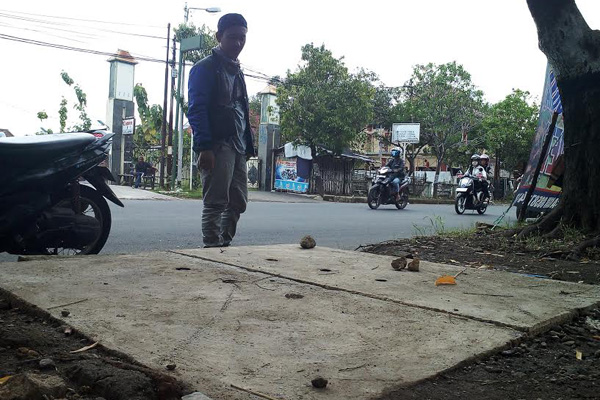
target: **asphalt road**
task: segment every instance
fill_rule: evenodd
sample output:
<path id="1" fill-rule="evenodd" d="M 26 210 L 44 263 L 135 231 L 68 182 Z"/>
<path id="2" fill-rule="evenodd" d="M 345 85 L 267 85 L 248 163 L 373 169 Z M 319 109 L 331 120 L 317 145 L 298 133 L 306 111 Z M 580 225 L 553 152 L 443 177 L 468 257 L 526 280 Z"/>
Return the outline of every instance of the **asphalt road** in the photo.
<path id="1" fill-rule="evenodd" d="M 353 249 L 361 244 L 374 243 L 395 238 L 434 233 L 432 221 L 445 229 L 468 228 L 478 221 L 491 223 L 506 210 L 506 206 L 491 206 L 483 217 L 468 211 L 462 216 L 455 213 L 452 205 L 409 205 L 405 210 L 398 210 L 392 206 L 384 206 L 377 210 L 371 210 L 364 204 L 331 203 L 327 202 L 297 203 L 250 202 L 245 214 L 241 217 L 234 245 L 247 245 L 295 243 L 306 234 L 312 235 L 319 245 L 344 249 Z M 113 230 L 105 248 L 104 253 L 130 253 L 143 251 L 201 247 L 201 231 L 200 226 L 202 202 L 192 200 L 185 200 L 173 202 L 149 201 L 133 201 L 127 201 L 125 209 L 113 207 Z"/>
<path id="2" fill-rule="evenodd" d="M 370 210 L 366 204 L 357 204 L 322 202 L 300 203 L 250 202 L 238 225 L 238 233 L 232 245 L 248 245 L 296 243 L 305 235 L 310 234 L 316 239 L 318 245 L 344 249 L 353 249 L 362 244 L 376 243 L 384 240 L 436 233 L 442 226 L 445 230 L 472 227 L 476 221 L 491 223 L 506 210 L 506 206 L 490 206 L 484 216 L 468 211 L 463 215 L 457 215 L 452 205 L 409 204 L 405 210 L 398 210 L 393 206 L 383 206 L 377 210 Z M 113 220 L 112 231 L 102 254 L 134 253 L 181 248 L 193 248 L 201 246 L 201 216 L 202 202 L 197 200 L 162 201 L 156 200 L 124 200 L 125 208 L 120 208 L 111 204 Z M 14 261 L 16 256 L 0 254 L 0 261 Z M 511 211 L 506 217 L 514 215 Z"/>

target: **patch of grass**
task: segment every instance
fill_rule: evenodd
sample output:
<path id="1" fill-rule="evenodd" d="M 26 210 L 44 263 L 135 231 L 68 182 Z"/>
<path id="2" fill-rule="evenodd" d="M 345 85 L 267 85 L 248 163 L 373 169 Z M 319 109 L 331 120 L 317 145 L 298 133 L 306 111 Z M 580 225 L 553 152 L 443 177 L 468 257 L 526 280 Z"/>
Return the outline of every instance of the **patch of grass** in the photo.
<path id="1" fill-rule="evenodd" d="M 191 191 L 188 189 L 172 191 L 156 190 L 157 193 L 174 197 L 188 199 L 202 199 L 202 189 L 200 186 L 199 188 Z"/>
<path id="2" fill-rule="evenodd" d="M 446 231 L 445 235 L 450 238 L 460 239 L 464 239 L 464 240 L 468 239 L 473 238 L 476 233 L 477 233 L 477 229 L 474 227 L 466 229 L 454 229 L 447 231 Z"/>
<path id="3" fill-rule="evenodd" d="M 561 228 L 564 239 L 564 242 L 569 243 L 579 243 L 585 240 L 585 236 L 582 231 L 579 230 L 570 226 L 564 225 L 566 224 L 561 224 Z"/>
<path id="4" fill-rule="evenodd" d="M 429 220 L 429 225 L 424 226 L 420 226 L 414 223 L 413 222 L 413 226 L 414 236 L 424 236 L 441 235 L 446 233 L 446 229 L 444 221 L 442 217 L 440 216 L 433 215 L 433 217 L 427 216 L 422 219 Z"/>

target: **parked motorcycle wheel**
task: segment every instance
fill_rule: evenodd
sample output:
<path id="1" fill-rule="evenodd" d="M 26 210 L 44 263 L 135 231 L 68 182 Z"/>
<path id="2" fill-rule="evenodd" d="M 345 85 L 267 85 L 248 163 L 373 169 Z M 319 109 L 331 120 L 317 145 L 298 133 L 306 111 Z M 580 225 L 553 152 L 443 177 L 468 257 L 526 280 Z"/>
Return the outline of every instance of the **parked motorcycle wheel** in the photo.
<path id="1" fill-rule="evenodd" d="M 47 254 L 58 255 L 75 255 L 98 254 L 104 246 L 108 238 L 111 228 L 111 214 L 109 206 L 103 196 L 98 193 L 95 189 L 85 185 L 80 185 L 80 209 L 82 214 L 95 218 L 101 225 L 101 230 L 95 239 L 81 249 L 77 248 L 70 248 L 58 247 L 46 248 Z M 65 193 L 63 197 L 55 207 L 71 207 L 71 193 Z"/>
<path id="2" fill-rule="evenodd" d="M 462 214 L 465 212 L 466 206 L 466 196 L 462 195 L 459 196 L 458 195 L 455 201 L 455 210 L 457 214 Z"/>
<path id="3" fill-rule="evenodd" d="M 368 206 L 372 209 L 376 209 L 379 207 L 380 203 L 379 199 L 380 195 L 380 191 L 379 187 L 375 186 L 369 190 L 367 200 Z"/>
<path id="4" fill-rule="evenodd" d="M 395 205 L 397 209 L 404 209 L 408 204 L 408 193 L 405 191 L 403 191 L 400 197 L 400 200 L 395 202 Z"/>

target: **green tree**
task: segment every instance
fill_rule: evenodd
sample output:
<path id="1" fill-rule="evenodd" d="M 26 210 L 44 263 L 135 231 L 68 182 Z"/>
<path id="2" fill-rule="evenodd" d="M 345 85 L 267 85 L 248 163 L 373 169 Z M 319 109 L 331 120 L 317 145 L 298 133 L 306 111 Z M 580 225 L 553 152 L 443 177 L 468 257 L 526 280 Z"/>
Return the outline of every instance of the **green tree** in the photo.
<path id="1" fill-rule="evenodd" d="M 261 100 L 259 96 L 254 95 L 249 98 L 249 117 L 250 123 L 252 130 L 255 134 L 253 135 L 255 148 L 258 144 L 258 132 L 260 123 L 261 111 Z"/>
<path id="2" fill-rule="evenodd" d="M 445 161 L 449 149 L 461 142 L 462 138 L 470 133 L 482 118 L 483 98 L 483 93 L 475 88 L 471 81 L 471 76 L 463 67 L 454 62 L 438 65 L 431 63 L 424 65 L 415 65 L 413 73 L 406 86 L 410 87 L 411 93 L 408 102 L 405 106 L 416 122 L 421 124 L 422 141 L 428 143 L 437 160 L 437 166 L 434 181 L 434 196 L 437 196 L 437 185 L 441 164 Z"/>
<path id="3" fill-rule="evenodd" d="M 163 115 L 163 110 L 161 106 L 157 104 L 151 105 L 148 104 L 148 97 L 146 89 L 139 83 L 134 86 L 134 98 L 135 98 L 141 123 L 137 125 L 134 134 L 134 142 L 137 148 L 140 153 L 135 155 L 145 155 L 143 150 L 150 146 L 156 146 L 160 144 L 161 138 L 162 121 Z"/>
<path id="4" fill-rule="evenodd" d="M 373 120 L 374 112 L 373 98 L 375 91 L 373 84 L 373 74 L 362 71 L 351 75 L 341 59 L 336 59 L 324 46 L 316 47 L 311 43 L 302 47 L 302 62 L 295 73 L 288 71 L 285 81 L 277 87 L 277 103 L 280 108 L 281 127 L 283 139 L 309 146 L 314 150 L 319 146 L 323 146 L 338 154 L 348 147 L 353 147 L 360 142 L 364 127 Z"/>
<path id="5" fill-rule="evenodd" d="M 70 87 L 73 87 L 77 101 L 74 107 L 79 113 L 79 123 L 77 123 L 68 129 L 70 131 L 88 131 L 91 127 L 91 120 L 87 114 L 86 108 L 87 106 L 87 96 L 78 84 L 75 84 L 74 80 L 69 76 L 67 72 L 63 71 L 62 70 L 61 75 L 62 80 Z M 68 100 L 63 96 L 61 100 L 58 112 L 60 121 L 59 130 L 60 133 L 64 133 L 67 128 L 68 110 Z M 42 121 L 48 118 L 46 111 L 41 111 L 37 113 L 38 118 Z M 46 130 L 42 128 L 42 133 L 52 133 L 51 129 Z"/>
<path id="6" fill-rule="evenodd" d="M 80 84 L 75 84 L 74 80 L 69 76 L 67 72 L 61 71 L 61 76 L 64 82 L 69 86 L 73 86 L 77 100 L 77 102 L 74 107 L 79 113 L 79 118 L 81 123 L 75 124 L 70 130 L 77 131 L 86 131 L 90 129 L 91 125 L 91 121 L 87 114 L 86 108 L 87 106 L 87 95 L 83 91 L 79 85 Z"/>
<path id="7" fill-rule="evenodd" d="M 65 97 L 63 97 L 60 104 L 59 110 L 58 110 L 60 122 L 60 133 L 64 133 L 65 131 L 66 123 L 68 116 L 68 112 L 67 105 L 68 103 Z"/>
<path id="8" fill-rule="evenodd" d="M 502 161 L 504 168 L 511 172 L 521 163 L 528 161 L 531 145 L 536 129 L 539 108 L 535 103 L 529 104 L 530 92 L 514 89 L 512 93 L 503 100 L 489 107 L 482 121 L 481 128 L 485 139 L 484 144 L 486 149 L 490 150 L 497 159 Z M 496 173 L 500 172 L 497 165 Z"/>
<path id="9" fill-rule="evenodd" d="M 372 124 L 373 126 L 387 129 L 391 129 L 393 123 L 399 122 L 395 120 L 397 110 L 395 109 L 402 95 L 402 89 L 397 87 L 387 87 L 381 83 L 376 87 L 373 99 L 373 119 Z"/>
<path id="10" fill-rule="evenodd" d="M 211 50 L 218 45 L 218 41 L 216 39 L 215 32 L 209 29 L 206 25 L 202 25 L 202 27 L 197 27 L 193 24 L 189 24 L 187 25 L 182 23 L 175 30 L 175 37 L 177 42 L 181 43 L 181 40 L 187 38 L 195 36 L 202 36 L 202 48 L 199 50 L 189 51 L 184 54 L 184 61 L 188 61 L 194 63 L 202 59 L 211 54 Z"/>

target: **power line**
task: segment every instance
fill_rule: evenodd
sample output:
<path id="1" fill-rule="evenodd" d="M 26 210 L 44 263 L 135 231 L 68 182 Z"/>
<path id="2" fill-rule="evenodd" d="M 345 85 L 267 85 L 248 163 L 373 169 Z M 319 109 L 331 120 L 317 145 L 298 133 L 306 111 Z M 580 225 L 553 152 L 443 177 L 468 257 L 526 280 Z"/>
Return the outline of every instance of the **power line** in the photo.
<path id="1" fill-rule="evenodd" d="M 41 41 L 8 35 L 0 33 L 0 39 L 40 46 L 45 47 L 78 52 L 97 55 L 108 56 L 110 57 L 115 55 L 115 53 L 77 47 Z M 256 72 L 261 75 L 257 75 L 245 73 L 245 76 L 257 80 L 267 82 L 273 82 L 274 78 L 260 72 Z M 133 54 L 136 60 L 159 63 L 164 64 L 165 60 Z M 184 63 L 188 66 L 193 66 L 193 63 Z M 282 83 L 278 79 L 277 82 Z"/>
<path id="2" fill-rule="evenodd" d="M 6 12 L 8 13 L 28 15 L 39 17 L 53 18 L 63 20 L 71 20 L 78 21 L 99 23 L 116 25 L 123 26 L 123 25 L 128 26 L 145 27 L 159 29 L 165 29 L 162 27 L 153 25 L 133 24 L 131 23 L 117 22 L 86 19 L 68 17 L 51 15 L 39 14 L 31 13 L 0 9 L 0 12 Z"/>
<path id="3" fill-rule="evenodd" d="M 84 42 L 76 39 L 58 35 L 50 33 L 46 31 L 39 30 L 31 28 L 19 27 L 8 24 L 1 22 L 0 21 L 0 26 L 3 26 L 12 29 L 17 29 L 34 32 L 40 33 L 52 36 L 58 38 L 72 41 L 81 43 L 85 43 Z"/>
<path id="4" fill-rule="evenodd" d="M 155 39 L 166 40 L 166 37 L 160 36 L 118 31 L 110 29 L 105 29 L 92 26 L 82 26 L 51 21 L 47 21 L 23 17 L 16 15 L 5 14 L 0 12 L 0 17 L 10 19 L 45 25 L 47 29 L 52 29 L 70 33 L 74 33 L 90 37 L 98 37 L 98 35 L 93 35 L 88 32 L 84 32 L 70 29 L 65 29 L 57 28 L 56 26 L 83 28 L 88 30 L 94 30 L 106 33 L 118 34 L 123 35 Z"/>
<path id="5" fill-rule="evenodd" d="M 113 56 L 116 54 L 113 52 L 106 52 L 90 49 L 81 48 L 58 44 L 40 41 L 18 37 L 13 36 L 4 34 L 0 34 L 0 39 L 3 39 L 17 42 L 30 44 L 45 47 L 55 48 L 59 49 L 79 52 L 98 55 L 109 56 Z M 164 60 L 158 59 L 144 56 L 137 56 L 135 60 L 163 63 L 166 61 Z"/>

